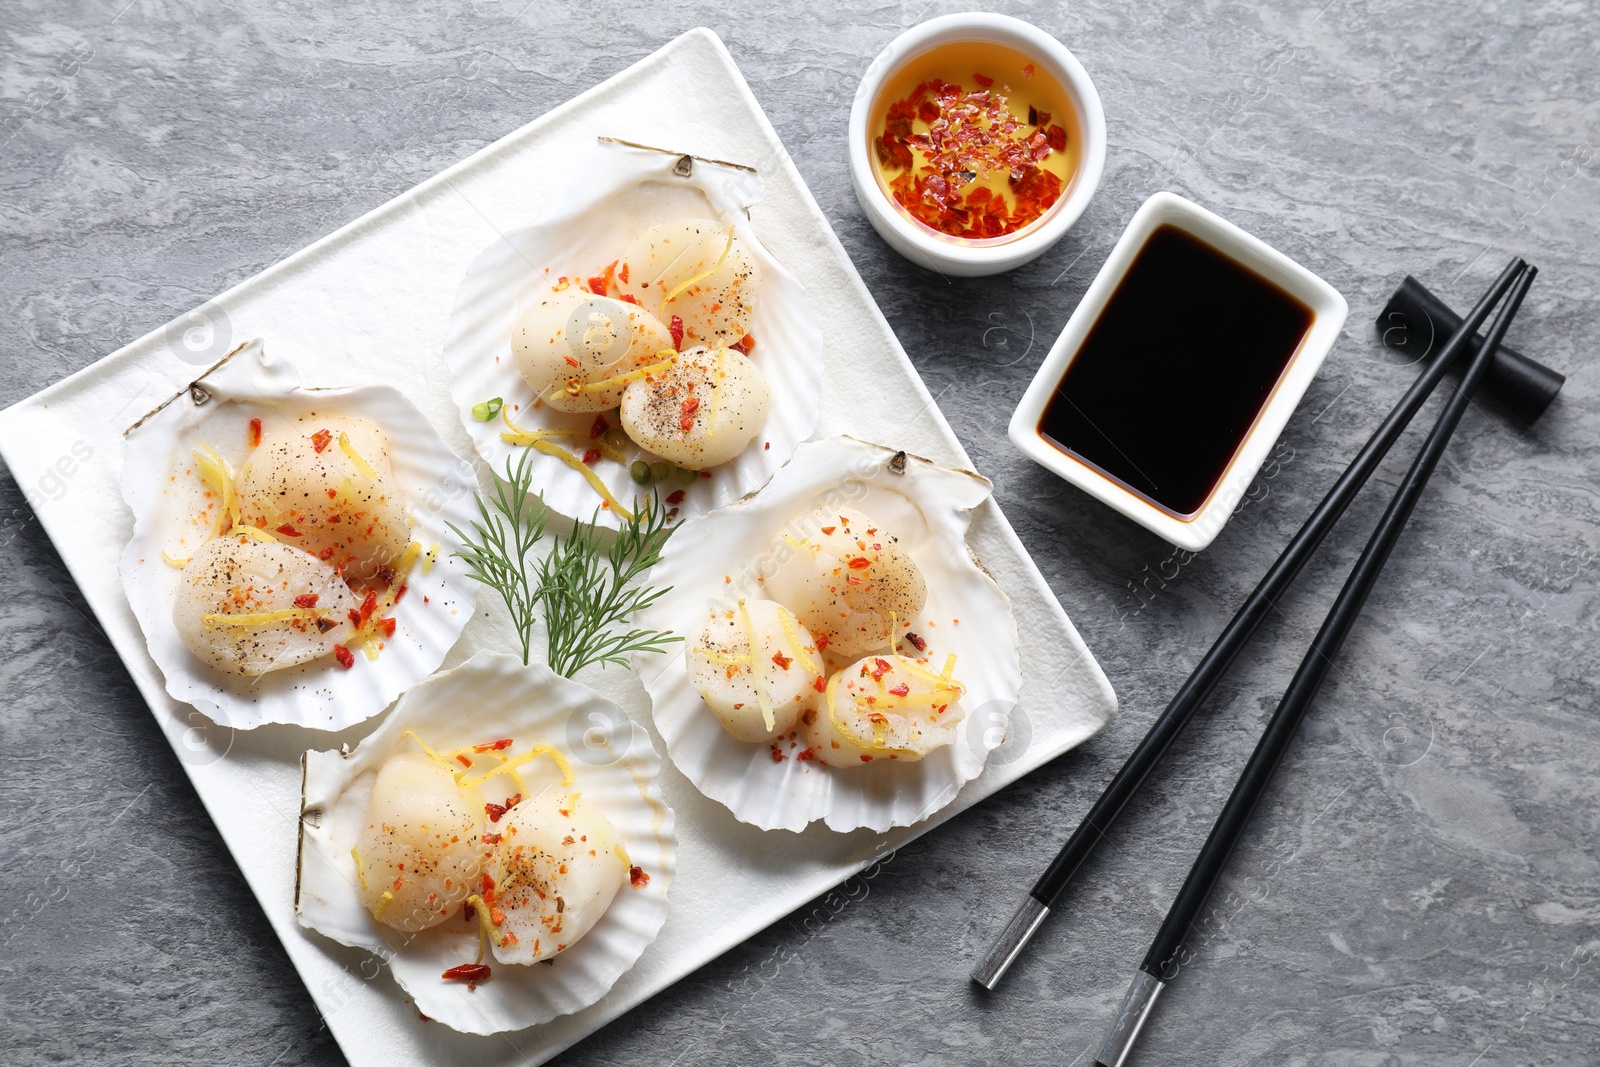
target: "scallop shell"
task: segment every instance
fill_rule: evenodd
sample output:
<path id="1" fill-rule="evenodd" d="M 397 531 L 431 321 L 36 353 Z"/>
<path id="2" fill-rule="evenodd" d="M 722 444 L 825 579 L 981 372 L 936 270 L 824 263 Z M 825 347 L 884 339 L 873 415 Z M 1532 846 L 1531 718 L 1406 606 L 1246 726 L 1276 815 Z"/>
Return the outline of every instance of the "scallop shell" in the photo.
<path id="1" fill-rule="evenodd" d="M 396 980 L 423 1014 L 463 1033 L 490 1034 L 537 1025 L 594 1004 L 635 963 L 663 926 L 676 859 L 674 815 L 659 791 L 661 764 L 646 730 L 589 688 L 502 653 L 480 652 L 461 665 L 410 688 L 381 726 L 349 753 L 316 750 L 305 752 L 296 911 L 300 923 L 343 945 L 371 951 L 387 962 Z M 608 910 L 583 938 L 547 964 L 517 966 L 491 963 L 493 976 L 474 990 L 440 978 L 446 968 L 474 959 L 479 941 L 475 927 L 454 921 L 411 936 L 375 921 L 358 900 L 353 849 L 378 769 L 400 744 L 404 731 L 411 729 L 441 751 L 510 736 L 518 751 L 535 742 L 551 743 L 569 755 L 584 802 L 597 804 L 615 826 L 634 864 L 650 875 L 647 885 L 623 887 Z"/>
<path id="2" fill-rule="evenodd" d="M 1016 625 L 1007 597 L 972 556 L 965 540 L 972 510 L 991 495 L 992 484 L 975 473 L 939 467 L 928 461 L 844 436 L 805 443 L 766 487 L 748 499 L 684 521 L 671 539 L 650 581 L 673 588 L 637 618 L 640 626 L 694 633 L 708 606 L 759 593 L 760 553 L 813 509 L 831 500 L 861 510 L 895 533 L 927 578 L 927 605 L 909 628 L 927 641 L 927 653 L 937 665 L 951 651 L 958 655 L 954 676 L 968 688 L 962 700 L 967 716 L 955 742 L 914 763 L 881 760 L 844 771 L 790 758 L 801 748 L 781 741 L 777 762 L 771 745 L 737 741 L 725 731 L 690 683 L 681 653 L 643 658 L 635 665 L 653 701 L 654 720 L 673 762 L 703 794 L 725 805 L 739 820 L 761 828 L 799 831 L 818 818 L 836 832 L 913 825 L 937 812 L 982 771 L 989 752 L 1003 742 L 1006 718 L 1018 700 L 1022 680 Z"/>
<path id="3" fill-rule="evenodd" d="M 134 532 L 119 562 L 124 588 L 171 696 L 194 706 L 217 723 L 241 730 L 283 722 L 330 731 L 342 730 L 382 711 L 397 695 L 438 668 L 473 612 L 477 586 L 450 552 L 458 543 L 446 523 L 467 528 L 477 483 L 471 466 L 452 452 L 422 413 L 396 389 L 384 385 L 314 390 L 301 387 L 297 371 L 287 359 L 270 356 L 259 339 L 238 348 L 184 392 L 128 430 L 121 491 L 134 516 Z M 172 624 L 174 597 L 182 573 L 161 558 L 193 531 L 182 518 L 193 510 L 186 480 L 171 479 L 199 442 L 211 444 L 237 471 L 246 455 L 249 420 L 260 417 L 266 430 L 312 413 L 359 415 L 381 426 L 388 439 L 394 475 L 407 501 L 413 537 L 425 547 L 440 545 L 427 574 L 421 562 L 411 570 L 407 593 L 392 612 L 398 628 L 375 662 L 358 653 L 353 669 L 343 670 L 329 657 L 251 678 L 216 670 L 193 655 Z"/>
<path id="4" fill-rule="evenodd" d="M 814 431 L 820 408 L 823 336 L 800 284 L 761 246 L 745 208 L 761 199 L 762 183 L 753 172 L 697 159 L 686 177 L 677 172 L 682 157 L 603 141 L 580 158 L 568 185 L 542 209 L 533 225 L 506 234 L 475 258 L 459 288 L 444 349 L 453 401 L 483 460 L 498 474 L 509 458 L 525 450 L 500 440 L 506 425 L 499 419 L 481 423 L 470 413 L 475 404 L 500 396 L 511 419 L 522 429 L 591 429 L 596 417 L 532 407 L 536 395 L 518 373 L 511 351 L 512 326 L 538 293 L 564 275 L 580 277 L 617 258 L 635 235 L 649 225 L 684 217 L 713 217 L 732 225 L 759 266 L 761 281 L 751 333 L 758 342 L 750 358 L 764 370 L 774 398 L 765 425 L 744 453 L 687 488 L 680 511 L 684 516 L 735 501 L 761 487 Z M 589 518 L 601 501 L 592 487 L 560 459 L 534 452 L 535 482 L 550 507 L 568 517 Z M 601 460 L 593 468 L 624 505 L 641 492 L 624 465 Z M 614 528 L 621 524 L 614 511 L 601 510 L 598 522 Z M 669 482 L 663 493 L 681 488 Z"/>

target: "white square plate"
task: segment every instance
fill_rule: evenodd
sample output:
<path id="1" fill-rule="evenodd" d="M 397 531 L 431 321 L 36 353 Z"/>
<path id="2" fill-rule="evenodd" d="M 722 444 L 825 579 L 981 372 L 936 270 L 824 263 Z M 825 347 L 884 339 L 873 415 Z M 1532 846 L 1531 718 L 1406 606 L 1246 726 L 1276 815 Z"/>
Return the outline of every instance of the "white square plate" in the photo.
<path id="1" fill-rule="evenodd" d="M 66 492 L 31 493 L 43 525 L 128 668 L 346 1056 L 355 1066 L 420 1063 L 483 1066 L 540 1063 L 878 858 L 1095 734 L 1116 711 L 1111 687 L 996 506 L 977 509 L 969 542 L 1013 603 L 1022 640 L 1026 726 L 949 807 L 917 826 L 887 834 L 837 834 L 819 826 L 800 834 L 765 833 L 739 823 L 669 767 L 661 785 L 678 818 L 679 868 L 663 933 L 604 999 L 584 1011 L 529 1030 L 487 1038 L 465 1036 L 421 1020 L 383 968 L 366 953 L 344 949 L 296 925 L 293 906 L 301 750 L 333 747 L 371 729 L 371 722 L 341 736 L 278 727 L 229 734 L 167 696 L 121 588 L 115 565 L 133 525 L 119 494 L 123 428 L 194 379 L 204 362 L 179 358 L 185 317 L 0 414 L 0 453 L 23 488 L 66 485 Z M 308 385 L 393 383 L 413 399 L 461 456 L 475 454 L 451 404 L 442 347 L 455 293 L 468 263 L 501 233 L 528 223 L 580 148 L 602 134 L 757 166 L 765 182 L 765 199 L 752 210 L 768 248 L 804 284 L 827 332 L 821 435 L 851 432 L 961 468 L 970 463 L 877 308 L 718 37 L 704 29 L 688 32 L 646 59 L 209 303 L 204 310 L 213 334 L 192 339 L 218 354 L 253 336 L 293 359 Z M 503 609 L 487 592 L 446 667 L 486 647 L 510 652 L 512 639 Z M 615 669 L 584 674 L 648 729 L 648 702 L 634 674 Z"/>

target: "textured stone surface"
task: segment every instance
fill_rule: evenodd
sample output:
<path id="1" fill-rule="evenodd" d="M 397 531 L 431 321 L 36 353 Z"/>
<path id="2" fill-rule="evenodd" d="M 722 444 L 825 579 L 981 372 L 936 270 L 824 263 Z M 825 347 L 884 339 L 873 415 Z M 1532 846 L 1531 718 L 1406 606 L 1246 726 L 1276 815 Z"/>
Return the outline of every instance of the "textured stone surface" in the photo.
<path id="1" fill-rule="evenodd" d="M 1232 611 L 1410 377 L 1369 326 L 1388 289 L 1407 271 L 1464 306 L 1514 252 L 1544 269 L 1511 339 L 1571 375 L 1562 399 L 1535 429 L 1513 427 L 1488 403 L 1470 414 L 1218 892 L 1191 967 L 1157 1008 L 1137 1064 L 1580 1064 L 1600 1060 L 1600 873 L 1595 694 L 1600 682 L 1600 461 L 1593 295 L 1600 287 L 1599 9 L 1583 2 L 1226 4 L 999 5 L 1060 35 L 1098 81 L 1112 140 L 1102 189 L 1075 230 L 1041 261 L 1003 278 L 951 282 L 889 253 L 857 211 L 844 162 L 844 124 L 857 77 L 898 28 L 960 5 L 909 4 L 809 11 L 786 4 L 289 4 L 270 11 L 117 0 L 107 4 L 7 4 L 0 14 L 0 314 L 7 323 L 0 404 L 23 398 L 372 208 L 699 23 L 722 34 L 890 321 L 1119 692 L 1124 714 L 1107 732 L 694 975 L 564 1056 L 562 1063 L 1084 1063 L 1278 694 L 1409 456 L 1393 457 L 1081 878 L 999 994 L 982 996 L 964 978 L 973 959 Z M 9 1062 L 336 1064 L 341 1058 L 172 755 L 30 512 L 24 494 L 70 492 L 0 477 L 0 769 L 0 1057 Z M 1180 191 L 1248 228 L 1329 279 L 1352 303 L 1351 321 L 1250 498 L 1210 551 L 1190 560 L 1014 455 L 1003 427 L 1030 376 L 1138 202 L 1160 187 Z"/>

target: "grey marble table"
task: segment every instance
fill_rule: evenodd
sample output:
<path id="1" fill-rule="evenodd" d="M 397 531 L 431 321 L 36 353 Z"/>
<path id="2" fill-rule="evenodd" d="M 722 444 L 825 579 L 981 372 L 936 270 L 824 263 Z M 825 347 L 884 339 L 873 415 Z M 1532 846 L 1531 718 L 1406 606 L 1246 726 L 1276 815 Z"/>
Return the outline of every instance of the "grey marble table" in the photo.
<path id="1" fill-rule="evenodd" d="M 563 1056 L 562 1063 L 1084 1063 L 1251 745 L 1408 456 L 1393 456 L 1110 839 L 998 995 L 982 995 L 964 978 L 970 963 L 1245 594 L 1411 377 L 1370 325 L 1388 290 L 1408 271 L 1465 305 L 1514 252 L 1543 268 L 1511 340 L 1572 376 L 1554 409 L 1528 430 L 1486 402 L 1469 416 L 1220 888 L 1188 972 L 1156 1010 L 1137 1064 L 1443 1064 L 1467 1067 L 1599 1063 L 1600 735 L 1600 412 L 1593 353 L 1600 348 L 1600 12 L 1592 4 L 1322 0 L 1257 7 L 1231 2 L 1000 5 L 1053 31 L 1083 60 L 1103 94 L 1111 144 L 1102 190 L 1065 242 L 1011 276 L 954 283 L 901 261 L 866 226 L 849 189 L 843 138 L 853 87 L 870 59 L 900 28 L 959 4 L 833 5 L 477 2 L 218 5 L 147 0 L 44 4 L 7 0 L 0 12 L 0 404 L 18 401 L 347 222 L 700 23 L 720 32 L 915 363 L 1119 692 L 1123 713 L 1107 732 L 703 969 Z M 341 1057 L 172 755 L 26 503 L 30 493 L 0 474 L 0 914 L 0 1059 L 5 1062 L 335 1064 Z M 1349 297 L 1352 319 L 1246 503 L 1207 553 L 1182 555 L 1013 454 L 1003 428 L 1029 377 L 1139 201 L 1162 187 L 1196 198 L 1307 264 Z"/>

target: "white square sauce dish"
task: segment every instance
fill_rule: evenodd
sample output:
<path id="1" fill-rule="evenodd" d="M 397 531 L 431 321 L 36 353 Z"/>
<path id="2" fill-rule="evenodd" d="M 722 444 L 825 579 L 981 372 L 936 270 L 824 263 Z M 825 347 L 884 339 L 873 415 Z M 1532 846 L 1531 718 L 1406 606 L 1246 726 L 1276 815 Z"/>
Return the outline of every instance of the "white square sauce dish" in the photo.
<path id="1" fill-rule="evenodd" d="M 1323 279 L 1228 221 L 1175 194 L 1160 191 L 1142 204 L 1038 370 L 1009 424 L 1009 438 L 1023 454 L 1180 548 L 1201 551 L 1217 536 L 1256 474 L 1340 333 L 1349 309 L 1344 298 Z"/>

